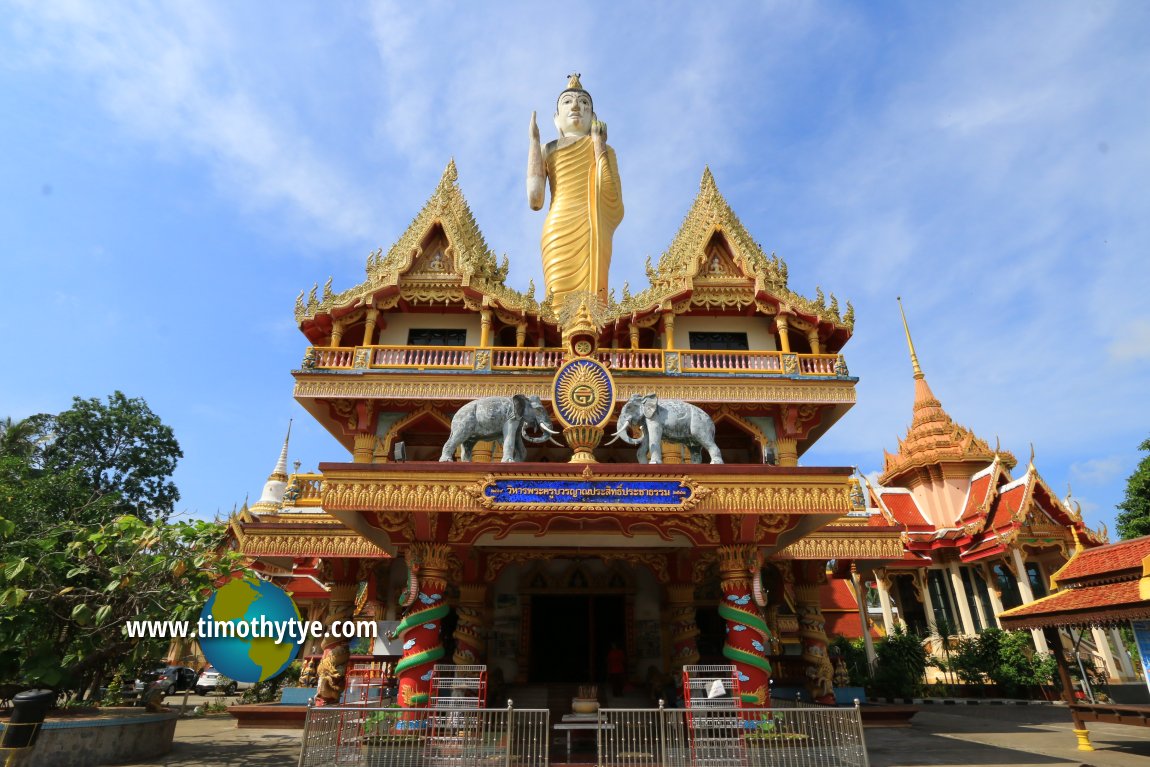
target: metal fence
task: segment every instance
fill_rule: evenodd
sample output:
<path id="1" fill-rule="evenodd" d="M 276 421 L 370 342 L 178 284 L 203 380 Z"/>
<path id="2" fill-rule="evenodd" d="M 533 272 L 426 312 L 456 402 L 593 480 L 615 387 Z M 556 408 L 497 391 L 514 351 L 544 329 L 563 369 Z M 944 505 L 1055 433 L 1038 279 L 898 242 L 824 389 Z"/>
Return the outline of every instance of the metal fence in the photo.
<path id="1" fill-rule="evenodd" d="M 598 764 L 602 767 L 838 767 L 868 767 L 859 708 L 790 707 L 781 708 L 710 710 L 664 709 L 600 709 L 598 723 Z"/>
<path id="2" fill-rule="evenodd" d="M 548 762 L 549 711 L 545 710 L 503 708 L 467 710 L 445 709 L 404 709 L 357 706 L 327 706 L 308 709 L 298 767 L 326 767 L 330 765 L 354 765 L 358 767 L 461 767 L 479 765 L 494 767 L 544 767 Z"/>

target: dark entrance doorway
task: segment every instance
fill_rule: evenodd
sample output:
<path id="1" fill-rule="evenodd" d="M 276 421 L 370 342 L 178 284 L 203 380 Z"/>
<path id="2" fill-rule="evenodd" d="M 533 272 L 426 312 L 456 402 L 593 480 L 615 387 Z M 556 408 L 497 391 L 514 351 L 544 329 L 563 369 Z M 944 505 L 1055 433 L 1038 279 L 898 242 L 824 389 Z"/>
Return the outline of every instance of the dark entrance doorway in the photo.
<path id="1" fill-rule="evenodd" d="M 536 594 L 531 596 L 531 643 L 530 682 L 535 683 L 582 683 L 606 680 L 606 656 L 613 641 L 623 648 L 626 634 L 624 596 L 588 594 L 572 595 L 554 595 Z"/>

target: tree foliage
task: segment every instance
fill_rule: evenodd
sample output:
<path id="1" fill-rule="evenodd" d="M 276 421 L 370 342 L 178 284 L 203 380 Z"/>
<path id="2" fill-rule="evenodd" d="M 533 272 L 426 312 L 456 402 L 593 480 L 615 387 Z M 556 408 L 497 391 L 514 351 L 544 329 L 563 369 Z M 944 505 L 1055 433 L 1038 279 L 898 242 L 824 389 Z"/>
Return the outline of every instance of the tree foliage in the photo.
<path id="1" fill-rule="evenodd" d="M 223 552 L 223 525 L 199 521 L 170 523 L 166 520 L 179 496 L 170 477 L 181 454 L 172 432 L 142 401 L 115 392 L 105 401 L 76 398 L 68 411 L 0 423 L 0 649 L 0 682 L 15 682 L 79 691 L 98 685 L 106 672 L 122 668 L 132 673 L 161 657 L 168 639 L 136 639 L 123 630 L 129 620 L 177 620 L 194 617 L 216 579 L 231 570 L 235 554 Z"/>
<path id="2" fill-rule="evenodd" d="M 1138 465 L 1127 481 L 1125 500 L 1118 505 L 1117 530 L 1121 539 L 1125 540 L 1150 534 L 1150 454 L 1148 454 Z M 1146 439 L 1139 447 L 1140 451 L 1150 452 L 1150 439 Z"/>
<path id="3" fill-rule="evenodd" d="M 168 640 L 129 637 L 124 628 L 130 620 L 194 620 L 211 586 L 230 566 L 230 555 L 222 555 L 223 525 L 201 521 L 169 523 L 164 521 L 148 522 L 126 514 L 98 526 L 64 519 L 41 528 L 31 537 L 11 521 L 0 516 L 0 646 L 20 650 L 2 654 L 0 678 L 81 692 L 109 671 L 122 667 L 134 669 L 161 655 Z"/>
<path id="4" fill-rule="evenodd" d="M 876 644 L 876 659 L 874 682 L 876 689 L 882 694 L 900 697 L 913 697 L 922 684 L 927 665 L 927 655 L 920 637 L 906 632 L 901 625 L 896 625 L 891 633 Z"/>

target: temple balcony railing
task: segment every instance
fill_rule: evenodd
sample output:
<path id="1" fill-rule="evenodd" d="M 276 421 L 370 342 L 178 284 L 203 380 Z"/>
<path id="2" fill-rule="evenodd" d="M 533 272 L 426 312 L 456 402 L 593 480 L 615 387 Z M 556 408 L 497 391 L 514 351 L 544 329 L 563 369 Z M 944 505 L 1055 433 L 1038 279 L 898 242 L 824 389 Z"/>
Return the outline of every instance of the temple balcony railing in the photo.
<path id="1" fill-rule="evenodd" d="M 419 372 L 538 373 L 556 370 L 563 362 L 565 350 L 560 348 L 434 346 L 395 346 L 374 345 L 351 347 L 309 347 L 303 360 L 302 372 L 367 372 L 374 371 Z M 851 378 L 845 360 L 840 354 L 810 354 L 770 351 L 688 350 L 640 349 L 601 349 L 596 354 L 597 359 L 614 372 L 626 374 L 658 374 L 692 376 L 735 376 L 842 379 Z"/>
<path id="2" fill-rule="evenodd" d="M 323 489 L 323 473 L 305 473 L 303 474 L 292 474 L 284 495 L 283 507 L 304 508 L 320 508 Z"/>

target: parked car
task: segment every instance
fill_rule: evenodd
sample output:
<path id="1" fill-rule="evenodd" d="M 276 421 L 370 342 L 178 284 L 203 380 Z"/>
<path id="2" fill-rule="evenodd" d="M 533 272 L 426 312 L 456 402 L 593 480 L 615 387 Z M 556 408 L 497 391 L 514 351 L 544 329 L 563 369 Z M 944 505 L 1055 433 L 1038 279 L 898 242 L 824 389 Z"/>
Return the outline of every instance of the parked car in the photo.
<path id="1" fill-rule="evenodd" d="M 197 676 L 195 670 L 187 667 L 179 666 L 166 666 L 145 674 L 135 681 L 134 688 L 139 695 L 152 684 L 161 688 L 166 695 L 181 691 L 190 690 L 195 686 Z"/>
<path id="2" fill-rule="evenodd" d="M 238 690 L 245 690 L 253 686 L 251 683 L 243 682 L 225 678 L 224 686 L 220 687 L 221 674 L 214 666 L 208 666 L 200 674 L 195 684 L 196 694 L 205 695 L 221 689 L 227 695 L 233 694 Z"/>

